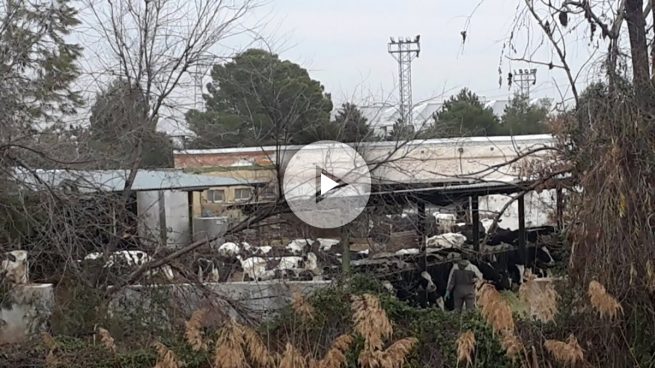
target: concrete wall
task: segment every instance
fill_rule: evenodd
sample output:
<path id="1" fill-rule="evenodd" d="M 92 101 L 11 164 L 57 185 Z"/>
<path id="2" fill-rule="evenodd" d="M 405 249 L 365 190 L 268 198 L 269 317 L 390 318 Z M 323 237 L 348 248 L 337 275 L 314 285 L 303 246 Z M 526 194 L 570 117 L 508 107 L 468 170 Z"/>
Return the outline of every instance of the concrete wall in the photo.
<path id="1" fill-rule="evenodd" d="M 51 314 L 54 306 L 54 290 L 52 284 L 28 284 L 24 285 L 16 285 L 4 298 L 4 302 L 0 307 L 0 345 L 10 343 L 15 343 L 23 341 L 32 333 L 36 333 L 40 331 Z"/>
<path id="2" fill-rule="evenodd" d="M 556 142 L 551 135 L 531 135 L 510 137 L 474 137 L 447 139 L 440 139 L 406 142 L 382 142 L 361 144 L 357 149 L 370 164 L 377 162 L 386 162 L 371 174 L 382 181 L 404 182 L 423 181 L 456 180 L 454 175 L 469 179 L 481 176 L 477 172 L 493 165 L 501 164 L 535 148 L 551 146 Z M 175 167 L 197 170 L 202 169 L 220 171 L 220 175 L 241 178 L 248 178 L 256 173 L 245 173 L 249 171 L 267 171 L 257 167 L 240 167 L 235 172 L 231 166 L 246 158 L 254 162 L 264 164 L 273 162 L 275 147 L 253 147 L 244 148 L 176 151 L 174 155 Z M 514 180 L 521 174 L 519 169 L 522 163 L 529 160 L 524 159 L 484 177 L 487 180 Z M 280 153 L 280 163 L 282 167 L 302 146 L 287 146 Z M 542 152 L 532 155 L 530 159 L 542 159 L 546 153 Z M 257 173 L 262 179 L 268 175 L 273 179 L 273 170 L 269 174 Z M 318 158 L 323 152 L 318 147 L 315 151 Z"/>
<path id="3" fill-rule="evenodd" d="M 176 310 L 188 315 L 195 310 L 218 302 L 220 307 L 224 308 L 225 313 L 235 318 L 242 317 L 244 313 L 253 318 L 267 319 L 289 304 L 294 290 L 306 296 L 317 290 L 331 286 L 331 281 L 287 281 L 275 280 L 263 282 L 240 282 L 212 283 L 204 284 L 205 291 L 194 284 L 183 284 L 148 286 L 142 286 L 138 285 L 126 288 L 117 294 L 111 305 L 112 313 L 127 313 L 131 310 L 151 310 L 155 313 L 156 308 L 151 308 L 152 300 L 164 301 Z M 221 300 L 229 300 L 230 303 L 221 303 Z M 162 315 L 166 321 L 168 316 Z M 237 309 L 243 313 L 237 313 Z"/>
<path id="4" fill-rule="evenodd" d="M 117 294 L 111 303 L 111 313 L 125 317 L 134 313 L 144 319 L 172 321 L 172 316 L 167 315 L 166 307 L 187 316 L 196 309 L 212 305 L 222 308 L 225 313 L 235 318 L 245 317 L 267 319 L 289 304 L 294 291 L 306 295 L 331 285 L 331 281 L 284 281 L 276 280 L 264 282 L 238 282 L 205 284 L 203 289 L 193 284 L 180 284 L 147 286 L 137 285 L 125 288 Z M 16 285 L 9 294 L 7 301 L 12 301 L 0 307 L 0 345 L 25 341 L 30 335 L 42 331 L 55 305 L 53 284 Z"/>

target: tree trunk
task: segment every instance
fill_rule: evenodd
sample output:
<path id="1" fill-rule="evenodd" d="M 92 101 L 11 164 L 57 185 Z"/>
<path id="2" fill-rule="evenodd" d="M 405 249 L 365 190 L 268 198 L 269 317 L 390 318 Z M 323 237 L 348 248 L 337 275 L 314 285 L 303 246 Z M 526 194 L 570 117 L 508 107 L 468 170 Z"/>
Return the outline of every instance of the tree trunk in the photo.
<path id="1" fill-rule="evenodd" d="M 646 23 L 644 18 L 643 5 L 643 0 L 626 0 L 625 5 L 625 17 L 628 27 L 632 61 L 633 73 L 633 83 L 638 87 L 647 85 L 650 80 L 649 58 L 646 35 Z"/>
<path id="2" fill-rule="evenodd" d="M 653 79 L 654 85 L 655 83 L 655 29 L 653 31 L 654 35 L 653 40 L 651 46 L 651 63 L 652 71 L 651 76 Z M 655 28 L 655 1 L 655 0 L 651 0 L 651 9 L 650 13 L 653 19 L 653 24 Z"/>

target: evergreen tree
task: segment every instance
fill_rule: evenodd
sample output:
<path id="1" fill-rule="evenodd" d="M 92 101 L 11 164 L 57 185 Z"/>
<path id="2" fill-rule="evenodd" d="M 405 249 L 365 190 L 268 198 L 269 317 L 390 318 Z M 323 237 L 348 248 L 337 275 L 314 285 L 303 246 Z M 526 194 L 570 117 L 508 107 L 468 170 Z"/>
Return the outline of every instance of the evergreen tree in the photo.
<path id="1" fill-rule="evenodd" d="M 214 66 L 211 74 L 213 81 L 208 86 L 208 94 L 203 96 L 206 103 L 206 111 L 191 110 L 187 113 L 186 118 L 190 128 L 198 136 L 194 143 L 195 147 L 213 147 L 268 144 L 303 144 L 322 139 L 328 124 L 332 104 L 329 94 L 324 93 L 324 87 L 317 81 L 310 78 L 308 72 L 297 64 L 281 59 L 276 55 L 263 50 L 251 49 L 235 57 L 229 63 Z"/>
<path id="2" fill-rule="evenodd" d="M 484 106 L 477 95 L 464 87 L 457 95 L 451 97 L 443 105 L 440 111 L 436 114 L 434 123 L 426 132 L 427 137 L 437 138 L 441 137 L 482 136 L 496 135 L 500 129 L 498 118 L 494 114 L 492 109 Z"/>
<path id="3" fill-rule="evenodd" d="M 373 138 L 373 133 L 366 119 L 357 105 L 350 103 L 344 103 L 336 114 L 334 123 L 338 126 L 341 132 L 340 135 L 341 140 L 352 142 L 358 142 Z"/>
<path id="4" fill-rule="evenodd" d="M 545 133 L 548 130 L 545 124 L 550 108 L 550 102 L 544 99 L 535 104 L 531 104 L 526 96 L 516 94 L 505 108 L 501 121 L 502 125 L 498 132 L 505 135 L 520 135 Z"/>
<path id="5" fill-rule="evenodd" d="M 387 140 L 398 141 L 406 140 L 415 138 L 415 134 L 413 125 L 406 124 L 405 122 L 398 118 L 394 124 L 391 131 L 387 136 Z"/>
<path id="6" fill-rule="evenodd" d="M 133 150 L 138 141 L 142 140 L 141 168 L 172 167 L 172 144 L 166 134 L 156 131 L 156 127 L 147 116 L 148 108 L 143 92 L 139 86 L 130 85 L 126 80 L 118 79 L 111 83 L 107 89 L 100 92 L 96 97 L 96 101 L 91 110 L 90 125 L 91 142 L 92 150 L 101 154 L 104 168 L 129 168 L 134 158 Z"/>

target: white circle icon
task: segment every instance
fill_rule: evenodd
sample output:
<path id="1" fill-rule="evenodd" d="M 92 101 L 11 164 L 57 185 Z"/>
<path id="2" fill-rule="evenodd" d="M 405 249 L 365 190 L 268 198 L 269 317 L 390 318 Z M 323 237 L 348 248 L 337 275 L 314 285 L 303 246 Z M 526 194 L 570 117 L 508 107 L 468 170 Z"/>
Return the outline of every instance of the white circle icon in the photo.
<path id="1" fill-rule="evenodd" d="M 371 182 L 368 166 L 364 159 L 351 147 L 343 143 L 332 141 L 320 141 L 305 146 L 292 156 L 284 171 L 283 188 L 286 202 L 297 217 L 309 225 L 318 228 L 338 228 L 354 220 L 365 209 L 369 199 Z"/>

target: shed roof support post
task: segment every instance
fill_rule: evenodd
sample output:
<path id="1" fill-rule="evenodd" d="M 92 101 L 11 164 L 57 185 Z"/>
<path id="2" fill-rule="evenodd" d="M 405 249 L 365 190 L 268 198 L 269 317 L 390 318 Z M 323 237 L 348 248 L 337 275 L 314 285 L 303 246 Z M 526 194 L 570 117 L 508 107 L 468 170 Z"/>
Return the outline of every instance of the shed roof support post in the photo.
<path id="1" fill-rule="evenodd" d="M 350 224 L 346 224 L 340 227 L 341 234 L 342 252 L 341 260 L 342 271 L 343 277 L 349 277 L 352 271 L 351 262 L 350 242 L 351 240 L 351 231 Z"/>
<path id="2" fill-rule="evenodd" d="M 563 213 L 564 207 L 563 194 L 563 190 L 561 187 L 556 189 L 556 214 L 557 224 L 558 230 L 562 231 L 563 225 Z"/>
<path id="3" fill-rule="evenodd" d="M 189 227 L 189 240 L 190 238 L 192 242 L 193 241 L 194 233 L 193 225 L 194 211 L 194 191 L 188 191 L 187 194 L 188 207 Z"/>
<path id="4" fill-rule="evenodd" d="M 159 234 L 160 238 L 161 246 L 166 247 L 168 244 L 168 236 L 166 216 L 166 208 L 165 193 L 162 189 L 157 192 L 158 196 L 158 206 Z"/>
<path id="5" fill-rule="evenodd" d="M 418 233 L 420 241 L 421 247 L 425 247 L 426 239 L 427 218 L 426 215 L 426 205 L 424 201 L 417 201 L 418 221 Z"/>
<path id="6" fill-rule="evenodd" d="M 480 229 L 479 227 L 480 223 L 479 212 L 479 197 L 476 195 L 470 197 L 471 210 L 472 230 L 474 251 L 479 252 L 480 250 L 480 240 L 479 233 Z"/>
<path id="7" fill-rule="evenodd" d="M 525 218 L 525 201 L 524 194 L 520 194 L 518 198 L 518 211 L 519 239 L 519 246 L 522 253 L 526 259 L 523 261 L 527 262 L 526 241 Z"/>

